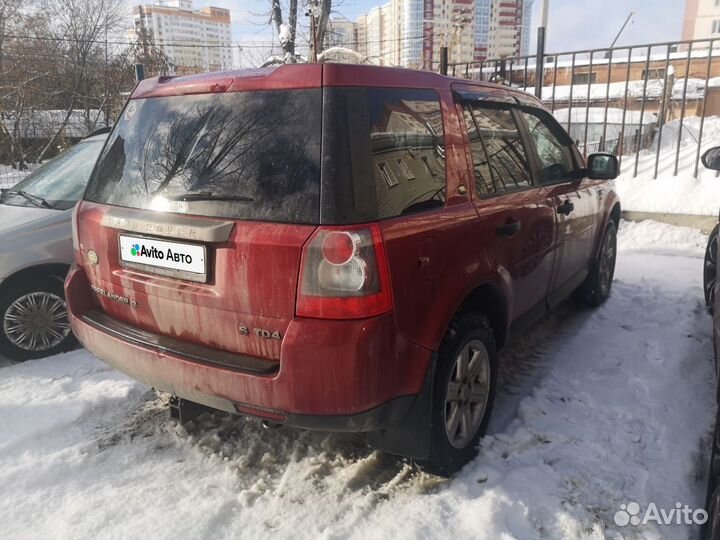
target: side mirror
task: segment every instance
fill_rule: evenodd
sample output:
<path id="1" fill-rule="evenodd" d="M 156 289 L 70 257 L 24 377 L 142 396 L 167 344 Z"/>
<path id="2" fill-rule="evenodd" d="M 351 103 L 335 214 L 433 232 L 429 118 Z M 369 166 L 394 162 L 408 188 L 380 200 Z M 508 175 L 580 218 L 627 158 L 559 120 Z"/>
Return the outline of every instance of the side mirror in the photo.
<path id="1" fill-rule="evenodd" d="M 619 163 L 616 156 L 608 153 L 596 153 L 588 156 L 587 161 L 587 175 L 589 179 L 608 180 L 616 179 L 619 174 Z"/>
<path id="2" fill-rule="evenodd" d="M 720 171 L 720 147 L 713 147 L 708 150 L 703 154 L 702 158 L 702 162 L 704 166 L 708 169 L 713 170 Z"/>

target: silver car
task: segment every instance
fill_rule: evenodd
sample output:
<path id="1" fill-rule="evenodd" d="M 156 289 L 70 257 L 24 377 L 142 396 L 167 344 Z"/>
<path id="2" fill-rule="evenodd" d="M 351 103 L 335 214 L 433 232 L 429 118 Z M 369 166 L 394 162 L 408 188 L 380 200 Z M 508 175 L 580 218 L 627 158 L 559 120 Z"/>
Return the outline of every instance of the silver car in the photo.
<path id="1" fill-rule="evenodd" d="M 0 198 L 0 322 L 0 355 L 15 360 L 38 358 L 69 350 L 76 342 L 70 330 L 63 290 L 63 280 L 73 259 L 71 221 L 72 208 L 83 193 L 97 158 L 107 137 L 106 133 L 89 137 L 48 162 L 11 188 L 2 190 Z"/>

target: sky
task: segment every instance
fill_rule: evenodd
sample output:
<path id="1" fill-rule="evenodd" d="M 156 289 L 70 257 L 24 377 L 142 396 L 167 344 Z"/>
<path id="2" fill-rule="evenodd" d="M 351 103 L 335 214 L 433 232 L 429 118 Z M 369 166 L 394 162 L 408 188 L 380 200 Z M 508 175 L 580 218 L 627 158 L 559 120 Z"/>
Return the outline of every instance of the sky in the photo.
<path id="1" fill-rule="evenodd" d="M 548 40 L 546 50 L 550 53 L 605 47 L 609 46 L 630 12 L 634 12 L 632 20 L 618 41 L 619 45 L 627 45 L 680 40 L 685 0 L 549 0 Z M 230 9 L 233 23 L 233 40 L 243 46 L 246 54 L 252 54 L 253 48 L 273 41 L 267 17 L 270 0 L 194 0 L 195 9 L 211 5 Z M 383 4 L 383 0 L 335 0 L 334 10 L 352 20 L 375 6 Z M 539 11 L 542 0 L 534 0 L 530 53 L 535 52 L 536 28 L 540 19 Z"/>

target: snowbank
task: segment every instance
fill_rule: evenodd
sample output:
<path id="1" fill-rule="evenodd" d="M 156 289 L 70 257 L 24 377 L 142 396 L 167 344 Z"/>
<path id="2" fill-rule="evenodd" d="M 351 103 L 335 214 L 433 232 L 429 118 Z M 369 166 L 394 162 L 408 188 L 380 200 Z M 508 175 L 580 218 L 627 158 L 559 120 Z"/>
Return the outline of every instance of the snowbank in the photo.
<path id="1" fill-rule="evenodd" d="M 678 251 L 699 257 L 703 257 L 709 236 L 693 228 L 675 226 L 650 220 L 639 222 L 631 222 L 622 220 L 620 227 L 620 234 L 618 240 L 618 249 L 623 250 L 662 251 Z"/>
<path id="2" fill-rule="evenodd" d="M 699 164 L 698 179 L 693 178 L 697 149 L 700 118 L 689 118 L 684 120 L 680 148 L 678 175 L 674 177 L 674 171 L 680 124 L 678 119 L 667 123 L 663 128 L 660 144 L 661 149 L 658 167 L 658 178 L 654 180 L 656 150 L 658 142 L 658 135 L 655 140 L 655 148 L 651 151 L 641 151 L 638 160 L 638 176 L 633 178 L 636 156 L 622 156 L 622 174 L 616 181 L 616 188 L 620 196 L 623 209 L 633 211 L 705 215 L 716 216 L 720 207 L 720 180 L 714 171 L 709 171 Z M 704 121 L 702 152 L 713 146 L 720 145 L 720 117 L 709 117 Z"/>

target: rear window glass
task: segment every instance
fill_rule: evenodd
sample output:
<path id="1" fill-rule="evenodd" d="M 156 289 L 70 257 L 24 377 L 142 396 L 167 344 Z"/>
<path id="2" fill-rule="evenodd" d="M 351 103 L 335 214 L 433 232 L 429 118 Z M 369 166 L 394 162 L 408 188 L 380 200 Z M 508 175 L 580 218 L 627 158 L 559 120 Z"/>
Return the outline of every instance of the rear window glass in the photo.
<path id="1" fill-rule="evenodd" d="M 446 185 L 445 144 L 439 94 L 430 90 L 371 88 L 331 88 L 326 90 L 324 105 L 323 176 L 322 214 L 323 222 L 345 223 L 390 218 L 444 207 Z"/>
<path id="2" fill-rule="evenodd" d="M 320 89 L 309 90 L 273 91 L 183 96 L 134 100 L 129 103 L 108 142 L 93 173 L 85 198 L 90 201 L 126 207 L 210 216 L 295 223 L 317 223 L 319 218 L 321 113 L 322 96 Z"/>

